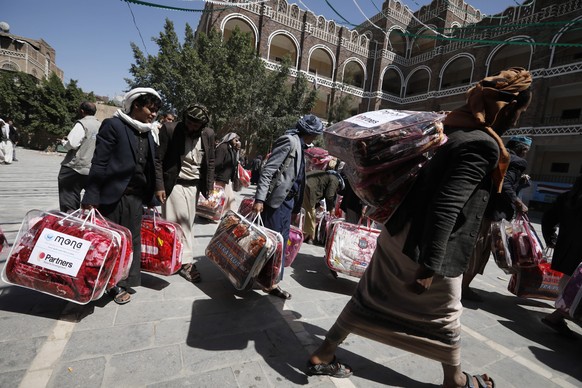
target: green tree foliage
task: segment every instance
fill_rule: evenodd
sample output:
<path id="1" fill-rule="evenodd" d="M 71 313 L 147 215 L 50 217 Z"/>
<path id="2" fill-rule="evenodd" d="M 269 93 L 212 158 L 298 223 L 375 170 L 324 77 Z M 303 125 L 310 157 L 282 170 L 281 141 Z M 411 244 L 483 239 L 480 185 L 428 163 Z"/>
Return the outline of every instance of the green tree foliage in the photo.
<path id="1" fill-rule="evenodd" d="M 46 79 L 40 82 L 35 77 L 22 72 L 1 71 L 0 76 L 0 117 L 11 118 L 20 131 L 22 145 L 37 149 L 44 149 L 58 138 L 64 137 L 72 127 L 80 103 L 84 100 L 95 101 L 93 93 L 88 94 L 82 91 L 77 85 L 77 81 L 73 80 L 65 86 L 58 76 L 53 73 Z"/>
<path id="2" fill-rule="evenodd" d="M 29 126 L 34 117 L 36 108 L 38 103 L 37 98 L 37 88 L 36 79 L 32 76 L 22 72 L 1 71 L 0 74 L 0 105 L 0 117 L 5 119 L 10 118 L 20 126 Z"/>
<path id="3" fill-rule="evenodd" d="M 343 120 L 351 116 L 351 107 L 353 100 L 352 96 L 345 94 L 347 95 L 341 95 L 335 99 L 334 103 L 331 106 L 329 112 L 329 117 L 328 119 L 329 123 L 335 123 Z"/>
<path id="4" fill-rule="evenodd" d="M 236 29 L 226 42 L 216 30 L 195 37 L 190 25 L 186 25 L 183 43 L 179 41 L 171 21 L 167 19 L 163 31 L 152 40 L 159 46 L 157 54 L 146 57 L 136 45 L 132 45 L 135 62 L 130 69 L 131 79 L 125 79 L 130 87 L 145 86 L 152 87 L 160 92 L 164 101 L 164 110 L 174 110 L 180 113 L 191 103 L 201 103 L 207 106 L 211 115 L 211 126 L 216 130 L 218 138 L 231 131 L 239 133 L 247 145 L 252 144 L 255 152 L 267 153 L 271 143 L 296 121 L 301 114 L 309 113 L 315 104 L 316 95 L 302 75 L 289 81 L 289 62 L 283 64 L 280 71 L 268 71 L 256 53 L 251 36 Z"/>

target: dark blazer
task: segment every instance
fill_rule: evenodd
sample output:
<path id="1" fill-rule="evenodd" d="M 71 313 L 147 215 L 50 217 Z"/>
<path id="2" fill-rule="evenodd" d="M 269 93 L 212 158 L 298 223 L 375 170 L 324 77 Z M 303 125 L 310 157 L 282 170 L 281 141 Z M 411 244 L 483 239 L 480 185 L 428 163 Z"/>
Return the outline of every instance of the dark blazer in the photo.
<path id="1" fill-rule="evenodd" d="M 237 171 L 238 165 L 238 161 L 236 157 L 236 151 L 227 143 L 222 143 L 216 148 L 215 153 L 215 180 L 220 182 L 229 183 L 230 181 L 234 181 L 235 175 L 233 175 L 239 171 Z"/>
<path id="2" fill-rule="evenodd" d="M 82 203 L 90 205 L 112 204 L 118 201 L 122 196 L 135 172 L 136 165 L 137 141 L 134 129 L 119 118 L 113 117 L 103 121 L 97 134 L 95 150 L 92 160 Z M 150 131 L 148 135 L 149 153 L 145 172 L 148 185 L 143 197 L 146 203 L 150 203 L 153 199 L 155 183 L 155 143 Z"/>
<path id="3" fill-rule="evenodd" d="M 569 197 L 569 192 L 560 195 L 549 209 L 543 214 L 542 221 L 542 231 L 544 239 L 548 243 L 553 243 L 555 246 L 551 264 L 551 268 L 567 275 L 571 276 L 576 268 L 582 260 L 582 240 L 581 236 L 582 226 L 582 201 L 572 201 Z M 556 234 L 558 225 L 560 233 Z"/>
<path id="4" fill-rule="evenodd" d="M 169 196 L 175 185 L 181 169 L 182 158 L 185 153 L 186 128 L 183 122 L 165 124 L 160 128 L 159 137 L 159 146 L 156 161 L 156 191 L 165 190 L 167 196 Z M 215 173 L 215 135 L 213 129 L 206 127 L 202 129 L 200 137 L 204 154 L 200 170 L 200 180 L 197 187 L 199 192 L 208 198 L 208 193 L 214 187 Z"/>
<path id="5" fill-rule="evenodd" d="M 474 247 L 485 209 L 489 200 L 492 185 L 490 174 L 498 162 L 499 147 L 492 137 L 480 130 L 467 130 L 455 128 L 445 130 L 449 140 L 437 152 L 430 162 L 423 169 L 411 190 L 401 205 L 386 224 L 388 231 L 394 236 L 410 221 L 411 227 L 402 251 L 410 258 L 443 276 L 455 277 L 461 275 L 465 270 Z"/>

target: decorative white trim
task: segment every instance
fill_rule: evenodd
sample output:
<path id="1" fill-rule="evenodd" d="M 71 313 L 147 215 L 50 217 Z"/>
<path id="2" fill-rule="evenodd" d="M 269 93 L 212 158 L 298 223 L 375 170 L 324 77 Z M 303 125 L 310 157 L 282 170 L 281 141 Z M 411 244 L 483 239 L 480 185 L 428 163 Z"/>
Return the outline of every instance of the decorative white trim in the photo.
<path id="1" fill-rule="evenodd" d="M 422 70 L 426 70 L 427 71 L 429 76 L 428 79 L 427 92 L 428 94 L 431 83 L 432 74 L 432 70 L 431 68 L 425 65 L 424 65 L 417 67 L 410 72 L 405 80 L 403 94 L 405 96 L 407 96 L 408 90 L 409 82 L 412 76 L 417 72 Z M 414 98 L 414 99 L 418 96 L 415 96 L 411 97 L 404 97 L 407 98 Z"/>
<path id="2" fill-rule="evenodd" d="M 364 75 L 364 85 L 367 78 L 367 72 L 366 67 L 363 61 L 356 57 L 350 57 L 343 62 L 342 71 L 342 75 L 341 79 L 343 83 L 346 65 L 350 62 L 357 62 L 360 66 L 363 71 Z"/>
<path id="3" fill-rule="evenodd" d="M 321 44 L 316 44 L 309 49 L 308 56 L 307 69 L 309 69 L 309 66 L 311 62 L 311 57 L 313 52 L 318 49 L 322 49 L 327 52 L 330 56 L 332 61 L 332 75 L 336 68 L 336 60 L 335 56 L 331 50 L 330 48 L 325 45 Z"/>
<path id="4" fill-rule="evenodd" d="M 578 124 L 576 125 L 552 126 L 526 127 L 514 128 L 507 131 L 503 136 L 527 135 L 544 136 L 569 135 L 582 135 L 582 125 Z"/>
<path id="5" fill-rule="evenodd" d="M 485 62 L 486 72 L 487 75 L 490 75 L 490 67 L 491 63 L 496 55 L 499 51 L 507 46 L 506 44 L 500 44 L 493 48 L 490 52 Z M 531 43 L 535 43 L 535 39 L 534 39 L 529 36 L 525 35 L 519 35 L 506 39 L 505 42 L 518 41 L 526 41 Z M 529 69 L 531 65 L 534 49 L 535 51 L 535 47 L 533 44 L 528 46 L 530 50 L 530 54 L 527 68 Z"/>
<path id="6" fill-rule="evenodd" d="M 267 59 L 270 58 L 270 54 L 271 46 L 273 38 L 277 35 L 284 35 L 290 38 L 294 44 L 296 52 L 295 53 L 295 68 L 299 67 L 298 66 L 299 56 L 299 46 L 300 48 L 299 42 L 295 36 L 291 33 L 285 30 L 280 29 L 273 32 L 269 36 L 267 40 L 268 49 L 267 50 Z"/>
<path id="7" fill-rule="evenodd" d="M 379 83 L 380 90 L 382 94 L 387 94 L 382 90 L 383 80 L 385 73 L 389 70 L 394 70 L 399 74 L 400 78 L 400 85 L 399 89 L 400 91 L 398 96 L 394 96 L 399 98 L 401 97 L 404 83 L 404 75 L 401 70 L 401 69 L 396 66 L 392 65 L 387 65 L 383 70 L 380 77 L 380 85 Z M 395 95 L 391 95 L 389 96 L 393 96 Z"/>
<path id="8" fill-rule="evenodd" d="M 460 53 L 450 58 L 442 67 L 439 76 L 439 83 L 438 90 L 442 90 L 442 82 L 443 76 L 447 68 L 455 61 L 461 58 L 467 58 L 469 59 L 471 63 L 471 67 L 470 78 L 469 83 L 472 83 L 474 70 L 475 68 L 475 58 L 472 54 L 466 53 Z"/>
<path id="9" fill-rule="evenodd" d="M 577 24 L 578 20 L 582 19 L 582 16 L 578 16 L 580 17 L 575 18 L 569 23 L 562 27 L 556 34 L 551 41 L 552 45 L 550 51 L 550 53 L 548 67 L 552 67 L 554 60 L 556 46 L 552 44 L 559 43 L 558 42 L 564 33 L 568 32 L 568 31 L 573 25 Z"/>
<path id="10" fill-rule="evenodd" d="M 255 40 L 255 46 L 254 44 L 255 49 L 257 48 L 258 44 L 258 29 L 254 23 L 254 21 L 245 15 L 238 13 L 232 13 L 227 16 L 223 19 L 220 26 L 221 34 L 224 38 L 224 32 L 225 26 L 228 21 L 232 19 L 241 19 L 244 23 L 245 21 L 253 31 Z"/>

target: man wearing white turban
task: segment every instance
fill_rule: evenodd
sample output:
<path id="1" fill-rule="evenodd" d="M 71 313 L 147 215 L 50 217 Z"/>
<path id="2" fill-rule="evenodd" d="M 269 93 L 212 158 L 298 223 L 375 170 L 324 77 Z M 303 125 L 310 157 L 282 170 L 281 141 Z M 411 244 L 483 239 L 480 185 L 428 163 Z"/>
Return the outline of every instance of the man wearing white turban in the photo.
<path id="1" fill-rule="evenodd" d="M 83 209 L 98 208 L 102 215 L 114 222 L 128 228 L 132 234 L 133 252 L 133 259 L 127 279 L 121 281 L 108 292 L 117 304 L 127 304 L 135 291 L 132 287 L 141 285 L 140 263 L 141 259 L 141 224 L 144 205 L 153 204 L 155 185 L 155 143 L 151 133 L 153 122 L 161 105 L 161 98 L 155 90 L 150 88 L 134 88 L 126 94 L 123 101 L 123 109 L 119 109 L 112 118 L 104 120 L 97 135 L 95 149 L 82 203 Z"/>

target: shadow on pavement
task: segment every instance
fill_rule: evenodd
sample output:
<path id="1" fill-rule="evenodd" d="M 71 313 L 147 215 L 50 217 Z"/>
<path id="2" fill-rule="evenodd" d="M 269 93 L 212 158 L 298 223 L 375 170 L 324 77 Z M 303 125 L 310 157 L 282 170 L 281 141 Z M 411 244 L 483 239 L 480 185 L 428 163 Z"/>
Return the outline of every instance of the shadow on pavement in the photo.
<path id="1" fill-rule="evenodd" d="M 2 288 L 2 292 L 0 296 L 0 310 L 58 320 L 64 308 L 70 302 L 40 292 L 17 286 L 7 286 Z"/>
<path id="2" fill-rule="evenodd" d="M 484 303 L 463 302 L 465 308 L 484 310 L 495 316 L 502 317 L 507 320 L 499 320 L 500 324 L 520 336 L 540 345 L 540 347 L 530 346 L 529 348 L 538 360 L 551 368 L 562 372 L 582 382 L 582 371 L 579 360 L 582 354 L 582 336 L 578 332 L 575 339 L 563 337 L 544 325 L 541 321 L 542 317 L 554 310 L 553 302 L 519 298 L 515 296 L 480 290 Z M 535 311 L 546 307 L 548 311 Z M 576 323 L 570 322 L 571 328 Z M 536 308 L 532 311 L 526 307 Z"/>
<path id="3" fill-rule="evenodd" d="M 294 273 L 290 276 L 303 287 L 308 289 L 317 290 L 352 296 L 359 282 L 358 278 L 341 275 L 337 278 L 333 276 L 330 270 L 327 266 L 323 257 L 303 253 L 299 253 L 292 265 Z"/>
<path id="4" fill-rule="evenodd" d="M 297 385 L 304 385 L 308 384 L 307 376 L 296 370 L 303 370 L 306 356 L 305 351 L 287 324 L 282 314 L 275 305 L 266 300 L 269 296 L 261 295 L 257 292 L 250 291 L 243 294 L 244 298 L 228 297 L 206 300 L 197 300 L 193 302 L 193 313 L 186 343 L 190 347 L 212 351 L 219 351 L 238 350 L 232 357 L 241 357 L 241 361 L 254 361 L 244 359 L 248 347 L 254 345 L 256 351 L 271 368 L 284 378 Z"/>

